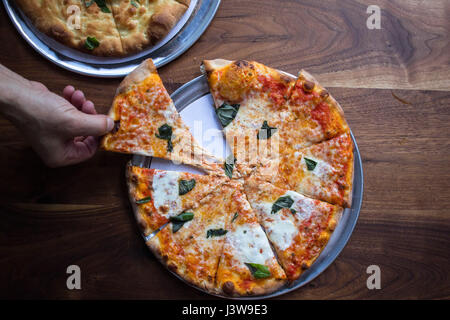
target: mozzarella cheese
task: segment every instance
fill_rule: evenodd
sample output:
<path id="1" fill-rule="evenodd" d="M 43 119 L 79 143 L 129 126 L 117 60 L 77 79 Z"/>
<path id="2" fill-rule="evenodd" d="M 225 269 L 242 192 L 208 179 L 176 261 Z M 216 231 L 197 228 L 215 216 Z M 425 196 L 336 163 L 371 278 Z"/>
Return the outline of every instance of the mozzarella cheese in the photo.
<path id="1" fill-rule="evenodd" d="M 172 216 L 178 214 L 181 210 L 181 201 L 179 195 L 179 185 L 178 187 L 179 174 L 178 172 L 170 171 L 162 171 L 156 173 L 153 178 L 153 195 L 154 205 L 156 209 L 161 211 L 167 216 Z M 161 210 L 161 207 L 164 207 L 169 210 Z"/>
<path id="2" fill-rule="evenodd" d="M 236 259 L 241 263 L 255 263 L 265 265 L 268 260 L 274 259 L 274 255 L 262 228 L 258 225 L 242 225 L 244 226 L 239 226 L 227 236 L 227 241 L 230 242 L 232 248 L 235 248 L 234 257 Z"/>

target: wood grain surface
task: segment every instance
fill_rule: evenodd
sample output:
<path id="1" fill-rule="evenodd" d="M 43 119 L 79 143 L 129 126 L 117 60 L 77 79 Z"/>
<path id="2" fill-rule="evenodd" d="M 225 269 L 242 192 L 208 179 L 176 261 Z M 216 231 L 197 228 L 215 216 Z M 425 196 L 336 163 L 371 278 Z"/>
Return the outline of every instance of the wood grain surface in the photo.
<path id="1" fill-rule="evenodd" d="M 304 287 L 282 297 L 288 299 L 450 299 L 450 58 L 449 54 L 450 2 L 445 0 L 414 1 L 250 1 L 224 0 L 210 27 L 193 47 L 178 59 L 159 70 L 168 90 L 172 91 L 199 74 L 199 63 L 205 58 L 253 59 L 291 73 L 303 68 L 314 74 L 342 105 L 360 149 L 364 172 L 364 198 L 359 220 L 349 243 L 333 264 L 320 276 Z M 206 299 L 210 297 L 187 286 L 167 272 L 147 249 L 138 231 L 126 195 L 124 168 L 130 156 L 99 151 L 94 158 L 80 165 L 55 169 L 46 168 L 9 121 L 0 118 L 0 298 L 35 298 L 76 299 L 112 298 L 127 299 Z M 1 49 L 0 62 L 27 78 L 43 82 L 51 90 L 59 93 L 66 84 L 71 84 L 84 91 L 102 113 L 107 111 L 120 79 L 96 79 L 75 74 L 56 67 L 34 52 L 18 34 L 2 8 L 0 14 Z M 80 265 L 82 272 L 82 290 L 66 289 L 66 267 L 73 264 Z M 368 4 L 380 5 L 382 11 L 381 30 L 367 30 Z M 368 290 L 366 267 L 377 264 L 381 269 L 381 290 Z"/>

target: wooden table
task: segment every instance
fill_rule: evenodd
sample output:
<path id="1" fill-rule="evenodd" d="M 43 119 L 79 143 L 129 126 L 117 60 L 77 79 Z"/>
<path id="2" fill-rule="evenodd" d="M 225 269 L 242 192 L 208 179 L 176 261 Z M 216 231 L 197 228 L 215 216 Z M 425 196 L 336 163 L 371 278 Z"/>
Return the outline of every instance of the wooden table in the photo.
<path id="1" fill-rule="evenodd" d="M 358 223 L 348 244 L 336 261 L 320 276 L 304 287 L 282 297 L 289 299 L 383 299 L 450 298 L 450 40 L 450 2 L 446 0 L 420 1 L 355 1 L 286 1 L 254 0 L 250 1 L 224 0 L 212 24 L 195 45 L 180 58 L 159 70 L 166 86 L 170 92 L 200 74 L 199 65 L 204 58 L 252 59 L 291 73 L 303 68 L 314 74 L 342 105 L 360 148 L 363 162 L 365 188 L 363 205 Z M 210 298 L 185 285 L 167 272 L 147 249 L 140 236 L 126 197 L 124 168 L 129 156 L 100 151 L 92 160 L 79 165 L 57 169 L 46 168 L 22 138 L 21 134 L 6 119 L 0 118 L 0 298 L 63 298 L 75 299 L 106 298 Z M 60 92 L 67 83 L 84 91 L 102 113 L 107 112 L 120 79 L 95 79 L 68 72 L 53 65 L 34 52 L 18 34 L 1 8 L 0 13 L 1 49 L 0 62 L 27 78 L 43 82 L 51 91 Z M 66 268 L 74 263 L 82 269 L 82 289 L 70 291 L 66 287 Z M 371 3 L 381 6 L 381 29 L 368 30 L 366 9 Z M 373 264 L 381 267 L 381 290 L 368 290 L 366 267 Z"/>

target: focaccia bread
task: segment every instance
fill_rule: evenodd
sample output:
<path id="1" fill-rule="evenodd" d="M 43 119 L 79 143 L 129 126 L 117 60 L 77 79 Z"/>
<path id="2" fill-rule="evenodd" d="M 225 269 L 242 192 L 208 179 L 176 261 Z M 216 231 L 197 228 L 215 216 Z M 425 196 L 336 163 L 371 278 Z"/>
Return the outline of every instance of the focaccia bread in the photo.
<path id="1" fill-rule="evenodd" d="M 114 56 L 121 56 L 139 52 L 147 47 L 155 44 L 166 36 L 186 11 L 191 0 L 55 0 L 15 0 L 18 6 L 31 21 L 39 31 L 70 47 L 93 55 L 109 57 Z"/>

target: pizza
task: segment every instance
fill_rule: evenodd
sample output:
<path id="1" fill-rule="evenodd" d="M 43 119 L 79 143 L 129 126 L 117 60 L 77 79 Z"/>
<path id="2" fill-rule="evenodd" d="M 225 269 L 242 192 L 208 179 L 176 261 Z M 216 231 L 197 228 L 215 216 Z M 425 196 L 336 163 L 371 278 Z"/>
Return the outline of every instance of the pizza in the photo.
<path id="1" fill-rule="evenodd" d="M 106 150 L 125 153 L 129 153 L 162 158 L 179 163 L 189 164 L 209 171 L 222 170 L 224 161 L 211 155 L 195 141 L 187 126 L 183 122 L 163 84 L 151 59 L 147 59 L 143 62 L 121 82 L 118 88 L 108 115 L 115 121 L 114 130 L 103 137 L 101 143 L 102 148 Z"/>
<path id="2" fill-rule="evenodd" d="M 36 27 L 40 31 L 69 47 L 91 54 L 99 56 L 122 56 L 138 52 L 149 46 L 154 45 L 168 34 L 189 7 L 190 0 L 67 0 L 63 1 L 53 0 L 16 0 L 15 2 Z"/>
<path id="3" fill-rule="evenodd" d="M 183 279 L 194 285 L 210 292 L 232 296 L 254 295 L 271 292 L 285 284 L 286 278 L 284 271 L 278 263 L 265 235 L 244 195 L 241 191 L 242 187 L 234 183 L 226 183 L 219 189 L 210 194 L 202 200 L 197 208 L 186 211 L 177 216 L 173 217 L 171 222 L 147 242 L 150 248 L 160 260 Z"/>
<path id="4" fill-rule="evenodd" d="M 275 250 L 278 258 L 287 276 L 290 281 L 298 279 L 300 275 L 312 265 L 326 245 L 342 214 L 343 208 L 329 203 L 307 197 L 294 191 L 278 188 L 269 183 L 258 180 L 255 175 L 245 181 L 245 189 L 248 199 L 258 216 L 259 220 Z"/>
<path id="5" fill-rule="evenodd" d="M 295 77 L 253 61 L 231 61 L 219 59 L 204 61 L 202 66 L 214 101 L 213 106 L 232 154 L 226 159 L 218 159 L 207 153 L 192 137 L 187 126 L 182 121 L 152 63 L 148 60 L 127 76 L 119 87 L 109 114 L 116 122 L 116 129 L 103 137 L 102 145 L 105 150 L 169 159 L 201 168 L 206 174 L 199 174 L 137 167 L 129 164 L 127 168 L 127 179 L 130 201 L 149 248 L 162 263 L 180 278 L 203 291 L 222 296 L 237 297 L 265 295 L 285 287 L 302 278 L 320 257 L 347 207 L 351 207 L 353 182 L 353 145 L 351 133 L 340 105 L 313 77 L 303 70 Z M 196 152 L 203 153 L 202 157 L 195 157 Z"/>
<path id="6" fill-rule="evenodd" d="M 346 207 L 350 207 L 352 200 L 353 164 L 353 144 L 349 133 L 345 133 L 336 137 L 302 149 L 299 149 L 292 153 L 285 155 L 278 161 L 261 167 L 256 170 L 255 175 L 258 175 L 261 179 L 272 183 L 276 186 L 290 189 L 320 200 Z"/>
<path id="7" fill-rule="evenodd" d="M 169 171 L 144 168 L 133 166 L 129 163 L 127 167 L 126 174 L 130 200 L 135 210 L 137 220 L 145 236 L 147 236 L 157 230 L 170 220 L 170 218 L 179 214 L 186 210 L 197 207 L 200 200 L 213 191 L 226 181 L 225 176 L 192 174 L 187 172 Z"/>

